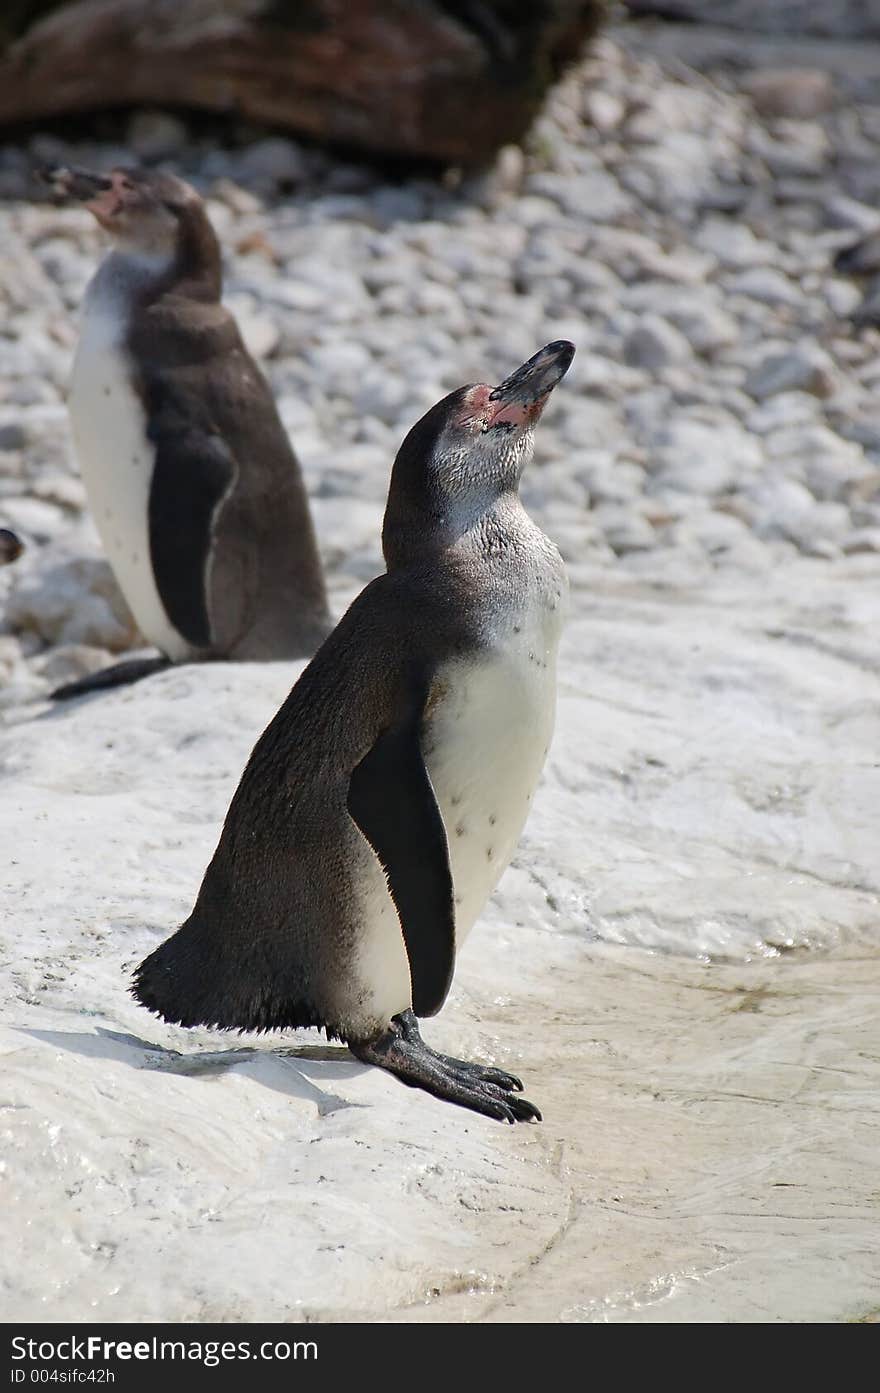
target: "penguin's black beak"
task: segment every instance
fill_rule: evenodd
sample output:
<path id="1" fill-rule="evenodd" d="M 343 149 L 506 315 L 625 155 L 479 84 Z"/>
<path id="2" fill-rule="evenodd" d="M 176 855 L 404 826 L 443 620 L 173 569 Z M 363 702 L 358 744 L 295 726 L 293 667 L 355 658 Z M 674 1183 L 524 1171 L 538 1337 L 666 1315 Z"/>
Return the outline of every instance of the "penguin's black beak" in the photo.
<path id="1" fill-rule="evenodd" d="M 575 352 L 574 344 L 561 340 L 547 345 L 513 373 L 491 392 L 488 401 L 494 405 L 486 419 L 484 430 L 502 427 L 508 430 L 524 429 L 534 426 L 541 414 L 550 393 L 567 371 Z"/>
<path id="2" fill-rule="evenodd" d="M 86 202 L 109 190 L 112 186 L 111 178 L 78 167 L 52 166 L 42 166 L 37 171 L 38 177 L 61 196 Z"/>
<path id="3" fill-rule="evenodd" d="M 490 400 L 510 404 L 532 404 L 544 397 L 555 387 L 568 370 L 575 353 L 575 346 L 569 341 L 561 340 L 548 344 L 514 372 L 492 391 Z"/>
<path id="4" fill-rule="evenodd" d="M 11 530 L 0 528 L 0 566 L 12 563 L 22 554 L 24 547 L 21 541 Z"/>

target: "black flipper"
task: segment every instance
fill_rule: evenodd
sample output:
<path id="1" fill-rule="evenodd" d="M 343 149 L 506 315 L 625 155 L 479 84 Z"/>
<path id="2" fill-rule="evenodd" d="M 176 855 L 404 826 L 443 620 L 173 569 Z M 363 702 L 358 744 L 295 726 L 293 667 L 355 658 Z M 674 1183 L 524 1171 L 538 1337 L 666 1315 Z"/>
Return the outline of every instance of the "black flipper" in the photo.
<path id="1" fill-rule="evenodd" d="M 454 894 L 445 829 L 421 751 L 419 738 L 425 691 L 413 702 L 403 717 L 383 733 L 352 773 L 347 802 L 348 810 L 375 851 L 388 876 L 389 888 L 397 909 L 410 964 L 413 1011 L 421 1017 L 439 1012 L 451 985 L 455 958 Z"/>
<path id="2" fill-rule="evenodd" d="M 50 699 L 54 701 L 66 700 L 100 690 L 104 690 L 133 683 L 147 676 L 165 669 L 171 665 L 171 660 L 164 655 L 147 658 L 126 660 L 58 687 L 50 693 Z"/>
<path id="3" fill-rule="evenodd" d="M 154 438 L 156 453 L 149 502 L 149 529 L 151 558 L 156 583 L 164 607 L 174 627 L 195 647 L 210 648 L 212 637 L 207 591 L 209 558 L 218 510 L 235 477 L 236 467 L 230 451 L 219 436 L 191 429 L 180 435 L 164 434 Z"/>

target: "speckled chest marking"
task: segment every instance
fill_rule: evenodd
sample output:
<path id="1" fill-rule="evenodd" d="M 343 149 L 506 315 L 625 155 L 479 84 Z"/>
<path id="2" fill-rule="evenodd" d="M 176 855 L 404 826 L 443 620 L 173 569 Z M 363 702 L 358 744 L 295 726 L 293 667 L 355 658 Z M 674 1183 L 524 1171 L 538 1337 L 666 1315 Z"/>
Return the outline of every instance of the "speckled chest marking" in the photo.
<path id="1" fill-rule="evenodd" d="M 149 538 L 149 499 L 155 453 L 146 433 L 146 412 L 133 384 L 132 369 L 125 342 L 131 295 L 139 275 L 156 274 L 159 266 L 124 264 L 118 255 L 107 258 L 91 282 L 86 297 L 81 336 L 75 357 L 68 401 L 77 458 L 99 535 L 122 591 L 144 637 L 173 659 L 189 657 L 191 647 L 169 621 L 154 580 Z"/>
<path id="2" fill-rule="evenodd" d="M 450 663 L 437 674 L 434 699 L 425 722 L 423 741 L 426 763 L 446 828 L 455 898 L 457 949 L 462 944 L 514 853 L 537 785 L 553 733 L 556 699 L 556 655 L 564 611 L 566 584 L 561 570 L 535 586 L 499 624 L 485 653 L 477 659 Z"/>

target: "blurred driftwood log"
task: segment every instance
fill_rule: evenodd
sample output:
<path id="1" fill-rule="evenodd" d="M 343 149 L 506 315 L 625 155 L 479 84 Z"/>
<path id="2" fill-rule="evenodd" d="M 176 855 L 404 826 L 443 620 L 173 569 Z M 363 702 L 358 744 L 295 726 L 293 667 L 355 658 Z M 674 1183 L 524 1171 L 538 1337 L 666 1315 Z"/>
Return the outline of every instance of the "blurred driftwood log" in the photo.
<path id="1" fill-rule="evenodd" d="M 524 134 L 548 86 L 600 23 L 606 0 L 6 0 L 0 9 L 0 126 L 47 119 L 69 113 L 135 105 L 190 107 L 235 113 L 324 140 L 392 155 L 474 163 Z"/>

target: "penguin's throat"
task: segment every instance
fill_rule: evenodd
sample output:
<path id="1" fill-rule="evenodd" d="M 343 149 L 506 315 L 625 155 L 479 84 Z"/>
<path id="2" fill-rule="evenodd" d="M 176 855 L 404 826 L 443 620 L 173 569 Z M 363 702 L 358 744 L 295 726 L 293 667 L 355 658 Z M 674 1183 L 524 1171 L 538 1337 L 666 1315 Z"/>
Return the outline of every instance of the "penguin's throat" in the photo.
<path id="1" fill-rule="evenodd" d="M 100 322 L 102 338 L 112 337 L 118 344 L 124 342 L 134 313 L 138 307 L 161 293 L 171 276 L 173 264 L 167 256 L 155 256 L 141 251 L 116 248 L 104 259 L 90 282 L 85 298 L 83 318 L 83 331 L 94 331 L 96 321 Z"/>

